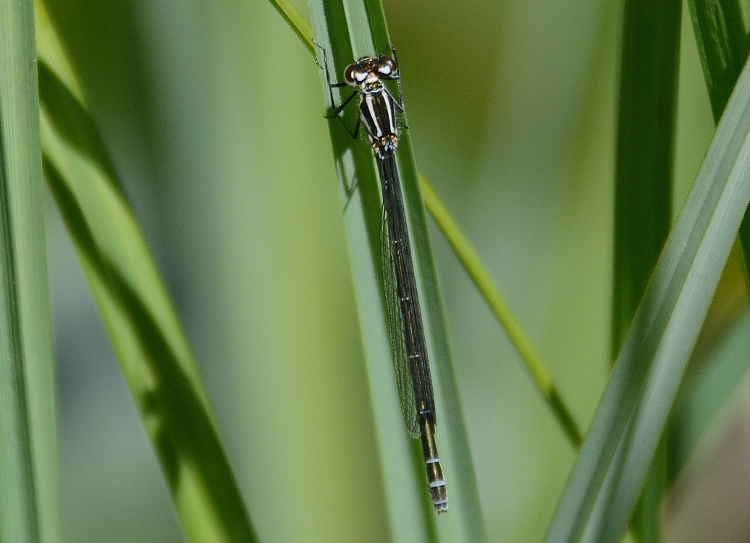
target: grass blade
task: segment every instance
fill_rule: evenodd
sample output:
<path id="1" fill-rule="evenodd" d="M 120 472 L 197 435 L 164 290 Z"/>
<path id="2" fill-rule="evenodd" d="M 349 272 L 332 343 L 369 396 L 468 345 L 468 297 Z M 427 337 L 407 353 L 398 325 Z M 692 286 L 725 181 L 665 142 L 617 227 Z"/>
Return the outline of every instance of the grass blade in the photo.
<path id="1" fill-rule="evenodd" d="M 312 41 L 312 30 L 297 9 L 287 0 L 272 0 L 271 3 L 303 42 L 313 56 L 316 54 L 315 47 Z"/>
<path id="2" fill-rule="evenodd" d="M 671 220 L 671 200 L 673 169 L 677 67 L 681 8 L 679 0 L 655 3 L 647 0 L 632 0 L 626 2 L 620 84 L 615 201 L 614 294 L 613 303 L 613 354 L 618 352 L 635 313 L 669 231 Z"/>
<path id="3" fill-rule="evenodd" d="M 673 400 L 750 197 L 750 68 L 746 65 L 690 193 L 666 244 L 615 365 L 613 373 L 546 537 L 547 542 L 594 541 L 598 543 L 615 542 L 624 531 Z"/>
<path id="4" fill-rule="evenodd" d="M 722 0 L 717 2 L 708 0 L 690 0 L 688 3 L 696 37 L 714 119 L 718 123 L 743 67 L 748 54 L 748 43 L 744 26 L 741 6 L 739 0 Z"/>
<path id="5" fill-rule="evenodd" d="M 615 189 L 615 216 L 612 340 L 613 357 L 621 346 L 668 234 L 671 221 L 673 165 L 676 117 L 676 100 L 681 14 L 681 1 L 653 2 L 649 0 L 629 0 L 625 4 L 620 87 Z M 644 543 L 657 543 L 659 539 L 659 504 L 667 486 L 668 458 L 665 439 L 654 458 L 634 520 L 634 528 Z"/>
<path id="6" fill-rule="evenodd" d="M 481 260 L 424 177 L 420 175 L 422 192 L 426 206 L 474 283 L 498 320 L 506 331 L 532 376 L 536 385 L 556 418 L 566 436 L 574 448 L 579 448 L 582 441 L 581 433 L 570 411 L 563 401 L 541 357 L 529 338 L 525 333 L 498 288 L 494 284 L 487 269 Z"/>
<path id="7" fill-rule="evenodd" d="M 549 371 L 502 296 L 477 254 L 425 178 L 419 173 L 425 207 L 441 230 L 482 296 L 508 334 L 530 372 L 538 388 L 550 407 L 572 445 L 578 449 L 582 440 L 581 434 L 568 408 L 560 396 L 553 382 Z M 282 12 L 285 19 L 295 32 L 305 40 L 307 36 L 312 36 L 312 31 L 298 12 L 289 3 L 270 1 L 278 11 Z M 310 48 L 315 47 L 310 38 L 305 44 Z"/>
<path id="8" fill-rule="evenodd" d="M 43 6 L 37 3 L 40 87 L 42 102 L 42 142 L 46 178 L 75 244 L 81 263 L 147 432 L 161 461 L 187 541 L 256 541 L 237 486 L 218 437 L 203 387 L 186 339 L 138 226 L 126 201 L 97 132 L 83 104 L 80 91 Z"/>
<path id="9" fill-rule="evenodd" d="M 29 2 L 0 2 L 0 252 L 0 382 L 3 388 L 0 394 L 0 541 L 19 542 L 59 542 L 59 493 L 55 407 L 45 246 L 37 86 L 35 58 L 33 5 Z"/>
<path id="10" fill-rule="evenodd" d="M 705 0 L 689 0 L 689 5 L 714 119 L 718 123 L 742 69 L 748 56 L 749 46 L 742 13 L 742 8 L 738 0 L 724 0 L 717 2 Z M 739 232 L 746 272 L 746 276 L 750 279 L 750 215 L 746 215 Z"/>
<path id="11" fill-rule="evenodd" d="M 749 52 L 741 6 L 737 0 L 722 0 L 718 2 L 708 2 L 704 0 L 690 0 L 688 3 L 707 89 L 715 122 L 719 121 Z M 723 403 L 719 398 L 728 398 L 734 389 L 729 383 L 736 383 L 740 372 L 746 365 L 726 370 L 733 377 L 724 382 L 724 386 L 712 387 L 715 401 L 710 403 L 702 418 L 710 421 Z M 746 211 L 739 233 L 746 281 L 750 276 L 750 218 Z M 672 459 L 674 463 L 673 472 L 678 472 L 696 444 L 695 440 L 680 439 L 679 448 Z M 692 394 L 686 391 L 706 387 L 704 382 L 700 387 L 693 386 L 683 391 L 685 402 L 690 402 L 689 398 Z"/>
<path id="12" fill-rule="evenodd" d="M 354 142 L 335 118 L 331 123 L 331 134 L 338 170 L 350 249 L 372 397 L 376 405 L 374 409 L 392 531 L 397 539 L 410 540 L 482 541 L 486 540 L 472 463 L 449 360 L 447 335 L 413 156 L 407 129 L 402 131 L 398 155 L 404 190 L 429 350 L 432 361 L 438 408 L 438 439 L 449 487 L 449 513 L 437 520 L 427 501 L 423 468 L 413 461 L 416 442 L 409 442 L 400 413 L 391 363 L 384 304 L 380 284 L 379 246 L 381 208 L 378 184 L 371 149 L 361 142 Z M 388 50 L 390 44 L 380 1 L 350 2 L 345 5 L 332 2 L 310 2 L 316 38 L 326 49 L 333 74 L 341 74 L 344 66 L 362 56 Z M 357 108 L 350 108 L 344 121 L 353 126 Z"/>

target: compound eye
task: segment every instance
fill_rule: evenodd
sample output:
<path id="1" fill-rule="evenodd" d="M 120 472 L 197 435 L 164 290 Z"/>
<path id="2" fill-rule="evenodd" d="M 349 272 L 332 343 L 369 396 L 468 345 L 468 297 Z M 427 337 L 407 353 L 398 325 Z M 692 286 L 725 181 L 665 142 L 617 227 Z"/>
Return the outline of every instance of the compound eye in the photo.
<path id="1" fill-rule="evenodd" d="M 398 66 L 396 62 L 392 57 L 385 55 L 381 55 L 380 58 L 381 65 L 377 68 L 380 75 L 385 77 L 390 76 L 390 77 L 394 76 L 398 74 Z"/>
<path id="2" fill-rule="evenodd" d="M 356 67 L 353 63 L 345 69 L 344 73 L 344 77 L 347 84 L 351 85 L 355 85 L 355 78 L 356 74 L 355 73 Z"/>

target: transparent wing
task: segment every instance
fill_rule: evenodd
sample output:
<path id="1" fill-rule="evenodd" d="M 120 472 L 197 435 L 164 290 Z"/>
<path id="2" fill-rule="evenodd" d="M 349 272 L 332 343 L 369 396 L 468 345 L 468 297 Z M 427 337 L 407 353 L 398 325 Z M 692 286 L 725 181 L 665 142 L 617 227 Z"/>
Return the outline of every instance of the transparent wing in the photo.
<path id="1" fill-rule="evenodd" d="M 395 267 L 390 235 L 388 229 L 386 211 L 384 206 L 382 216 L 380 236 L 381 254 L 381 261 L 383 276 L 383 286 L 388 315 L 389 334 L 392 353 L 392 357 L 403 416 L 410 436 L 415 439 L 420 437 L 420 431 L 417 419 L 417 411 L 409 360 L 407 355 L 404 334 L 404 327 L 395 275 Z"/>

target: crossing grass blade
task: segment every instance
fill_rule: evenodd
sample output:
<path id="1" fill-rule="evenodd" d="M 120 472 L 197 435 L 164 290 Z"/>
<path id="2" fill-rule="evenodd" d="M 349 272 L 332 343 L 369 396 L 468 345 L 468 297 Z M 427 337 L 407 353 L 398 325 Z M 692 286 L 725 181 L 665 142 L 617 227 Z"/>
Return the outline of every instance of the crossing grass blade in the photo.
<path id="1" fill-rule="evenodd" d="M 746 64 L 713 139 L 698 175 L 666 244 L 618 357 L 610 380 L 547 534 L 546 542 L 615 542 L 624 533 L 657 442 L 661 434 L 687 361 L 692 351 L 750 197 L 750 69 Z"/>
<path id="2" fill-rule="evenodd" d="M 688 4 L 692 23 L 714 120 L 718 123 L 722 115 L 748 55 L 749 47 L 740 3 L 736 0 L 724 0 L 717 2 L 702 0 L 690 0 Z M 737 365 L 729 365 L 725 373 L 719 372 L 720 386 L 707 386 L 713 391 L 713 400 L 702 406 L 703 412 L 701 417 L 703 421 L 713 420 L 714 416 L 724 404 L 723 400 L 731 395 L 742 371 L 747 369 L 747 362 L 742 365 L 741 360 Z M 739 233 L 739 240 L 741 245 L 746 281 L 750 276 L 750 217 L 746 211 Z M 695 440 L 681 440 L 679 449 L 673 456 L 673 473 L 678 473 L 696 445 Z M 680 394 L 685 403 L 689 403 L 692 392 L 687 391 L 699 388 L 694 386 Z M 700 388 L 707 387 L 705 381 Z"/>
<path id="3" fill-rule="evenodd" d="M 571 445 L 576 449 L 580 447 L 582 440 L 580 429 L 554 383 L 550 374 L 537 350 L 514 315 L 505 299 L 493 282 L 487 269 L 426 179 L 420 175 L 421 186 L 426 207 L 490 308 L 507 333 L 532 376 L 539 390 Z"/>

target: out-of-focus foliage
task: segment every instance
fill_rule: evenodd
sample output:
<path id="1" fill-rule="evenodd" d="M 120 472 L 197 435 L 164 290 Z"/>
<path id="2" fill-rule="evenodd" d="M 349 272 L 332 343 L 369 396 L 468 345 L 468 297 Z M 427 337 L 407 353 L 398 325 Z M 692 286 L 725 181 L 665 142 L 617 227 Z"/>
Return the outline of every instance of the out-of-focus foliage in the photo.
<path id="1" fill-rule="evenodd" d="M 341 209 L 316 65 L 292 31 L 268 2 L 55 1 L 48 5 L 80 73 L 87 99 L 182 317 L 214 405 L 220 431 L 261 541 L 387 541 L 389 534 L 375 442 Z M 512 0 L 469 3 L 416 0 L 384 3 L 391 38 L 397 46 L 416 161 L 476 247 L 545 361 L 581 428 L 587 428 L 609 374 L 615 110 L 621 21 L 620 4 L 596 0 Z M 70 541 L 180 541 L 167 491 L 122 380 L 59 219 L 50 206 L 49 233 L 50 276 L 59 371 L 64 537 Z M 540 398 L 514 350 L 438 232 L 432 234 L 445 302 L 460 393 L 489 541 L 541 541 L 576 455 Z M 674 200 L 679 208 L 713 132 L 711 113 L 688 16 L 683 17 Z M 740 273 L 722 284 L 699 349 L 707 357 L 745 306 Z"/>

